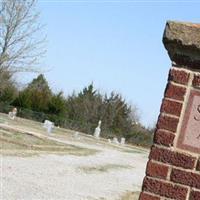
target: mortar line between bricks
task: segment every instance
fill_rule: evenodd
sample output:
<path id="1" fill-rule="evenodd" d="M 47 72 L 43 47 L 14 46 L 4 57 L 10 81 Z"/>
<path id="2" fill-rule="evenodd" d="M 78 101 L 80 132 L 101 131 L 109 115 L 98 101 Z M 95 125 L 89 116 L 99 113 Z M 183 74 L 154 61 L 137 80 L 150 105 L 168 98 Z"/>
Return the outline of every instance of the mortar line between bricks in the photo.
<path id="1" fill-rule="evenodd" d="M 195 169 L 197 169 L 198 159 L 198 157 L 195 161 L 194 169 L 193 169 L 195 172 L 199 172 Z"/>
<path id="2" fill-rule="evenodd" d="M 160 161 L 154 160 L 153 159 L 149 161 L 152 161 L 150 162 L 157 164 L 166 166 L 170 168 L 171 166 L 171 170 L 174 169 L 180 170 L 186 172 L 199 174 L 200 176 L 200 171 L 198 171 L 191 169 L 187 169 L 180 167 L 178 167 L 168 163 L 164 163 Z M 200 189 L 198 189 L 199 190 L 200 192 Z"/>
<path id="3" fill-rule="evenodd" d="M 168 81 L 171 82 L 169 83 L 175 86 L 178 86 L 183 88 L 187 88 L 187 85 L 182 85 L 184 84 L 177 83 L 172 80 Z"/>
<path id="4" fill-rule="evenodd" d="M 162 161 L 152 160 L 154 159 L 150 160 L 152 162 L 156 164 L 163 165 L 168 167 L 172 166 L 170 164 L 161 162 Z"/>
<path id="5" fill-rule="evenodd" d="M 172 64 L 172 68 L 171 66 L 170 70 L 173 69 L 179 71 L 183 71 L 189 73 L 191 72 L 191 70 L 183 67 L 176 66 Z"/>
<path id="6" fill-rule="evenodd" d="M 175 152 L 187 155 L 187 156 L 191 156 L 195 158 L 196 158 L 195 163 L 196 166 L 195 165 L 194 169 L 195 171 L 195 168 L 197 166 L 199 155 L 198 153 L 189 152 L 186 150 L 176 148 L 176 151 L 173 146 L 167 146 L 160 144 L 155 144 L 157 143 L 153 144 L 153 146 L 163 149 L 171 151 L 175 153 Z"/>
<path id="7" fill-rule="evenodd" d="M 150 191 L 143 191 L 143 193 L 148 194 L 152 196 L 154 196 L 160 198 L 161 196 L 157 194 L 149 192 Z"/>
<path id="8" fill-rule="evenodd" d="M 172 67 L 169 69 L 176 69 L 174 70 L 184 71 L 188 73 L 192 72 L 191 71 L 195 73 L 200 73 L 200 70 L 198 69 L 190 68 L 186 68 L 186 66 L 182 67 L 183 66 L 178 66 L 177 64 L 177 66 L 173 64 L 172 63 Z"/>
<path id="9" fill-rule="evenodd" d="M 161 196 L 160 195 L 161 199 L 159 200 L 175 200 L 170 198 L 169 198 Z"/>
<path id="10" fill-rule="evenodd" d="M 158 144 L 154 144 L 154 146 L 159 148 L 162 149 L 168 150 L 173 152 L 173 151 L 172 147 L 165 146 Z"/>
<path id="11" fill-rule="evenodd" d="M 187 169 L 175 166 L 171 166 L 174 168 L 172 169 L 177 169 L 182 171 L 190 173 L 194 173 L 200 175 L 200 172 L 193 169 Z"/>
<path id="12" fill-rule="evenodd" d="M 158 177 L 145 176 L 148 178 L 152 180 L 155 180 L 163 183 L 167 183 L 172 185 L 174 187 L 175 186 L 179 186 L 183 188 L 187 188 L 187 189 L 191 186 L 180 184 L 181 183 L 176 183 L 169 180 L 157 178 Z"/>
<path id="13" fill-rule="evenodd" d="M 165 97 L 164 96 L 163 101 L 164 99 L 167 100 L 179 103 L 183 104 L 184 102 L 185 101 L 177 100 L 169 97 Z"/>
<path id="14" fill-rule="evenodd" d="M 171 134 L 175 135 L 175 132 L 161 128 L 157 129 L 156 129 L 155 133 L 157 130 L 161 131 Z"/>
<path id="15" fill-rule="evenodd" d="M 170 165 L 169 168 L 166 180 L 169 180 L 170 182 L 170 178 L 172 170 L 172 165 Z"/>
<path id="16" fill-rule="evenodd" d="M 164 116 L 171 117 L 172 118 L 179 119 L 179 117 L 175 115 L 166 113 L 167 112 L 161 112 L 161 115 Z"/>
<path id="17" fill-rule="evenodd" d="M 188 192 L 186 198 L 186 200 L 189 200 L 191 191 L 191 187 L 189 187 Z"/>
<path id="18" fill-rule="evenodd" d="M 194 188 L 191 189 L 194 191 L 200 192 L 200 189 Z"/>
<path id="19" fill-rule="evenodd" d="M 169 145 L 171 146 L 162 145 L 164 144 L 156 144 L 155 142 L 154 146 L 159 148 L 171 151 L 173 151 L 172 147 L 173 149 L 173 146 Z"/>

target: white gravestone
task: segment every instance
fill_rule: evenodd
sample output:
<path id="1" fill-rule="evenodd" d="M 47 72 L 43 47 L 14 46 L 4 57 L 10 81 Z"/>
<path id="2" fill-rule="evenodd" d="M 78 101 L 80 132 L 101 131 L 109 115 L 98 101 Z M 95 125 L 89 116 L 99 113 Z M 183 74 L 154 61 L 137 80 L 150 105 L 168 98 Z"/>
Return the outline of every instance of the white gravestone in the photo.
<path id="1" fill-rule="evenodd" d="M 101 130 L 100 126 L 101 128 L 101 119 L 98 123 L 98 125 L 95 130 L 94 135 L 94 137 L 99 138 L 100 136 Z"/>
<path id="2" fill-rule="evenodd" d="M 46 128 L 48 134 L 50 134 L 51 133 L 53 128 L 54 128 L 54 123 L 48 120 L 45 120 L 44 123 L 43 127 Z"/>
<path id="3" fill-rule="evenodd" d="M 125 143 L 125 138 L 122 137 L 120 143 L 122 145 L 126 144 Z"/>
<path id="4" fill-rule="evenodd" d="M 111 143 L 111 139 L 108 139 L 108 143 Z"/>
<path id="5" fill-rule="evenodd" d="M 117 138 L 115 137 L 114 137 L 112 142 L 116 144 L 119 144 L 119 142 Z"/>
<path id="6" fill-rule="evenodd" d="M 9 118 L 13 120 L 14 120 L 17 114 L 17 108 L 13 108 L 13 110 L 12 111 L 8 113 Z"/>
<path id="7" fill-rule="evenodd" d="M 74 134 L 74 138 L 80 140 L 79 132 L 76 131 Z"/>

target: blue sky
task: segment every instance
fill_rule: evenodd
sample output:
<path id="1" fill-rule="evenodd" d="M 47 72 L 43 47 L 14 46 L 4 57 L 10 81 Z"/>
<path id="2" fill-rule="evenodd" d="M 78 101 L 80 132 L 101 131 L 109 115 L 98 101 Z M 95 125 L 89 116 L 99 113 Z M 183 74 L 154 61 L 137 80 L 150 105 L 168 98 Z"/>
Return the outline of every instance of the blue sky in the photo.
<path id="1" fill-rule="evenodd" d="M 156 122 L 167 79 L 167 76 L 171 63 L 166 51 L 162 43 L 162 36 L 166 20 L 171 20 L 188 21 L 200 23 L 200 2 L 190 1 L 186 2 L 176 1 L 94 1 L 45 1 L 39 0 L 38 7 L 41 12 L 41 19 L 42 23 L 46 24 L 45 31 L 48 39 L 46 56 L 44 60 L 43 67 L 50 69 L 45 75 L 54 91 L 63 90 L 66 95 L 71 93 L 73 90 L 78 91 L 93 81 L 96 88 L 103 92 L 117 91 L 123 95 L 129 103 L 136 105 L 139 109 L 142 123 L 147 126 L 152 125 Z M 26 82 L 32 79 L 32 74 L 23 80 Z"/>

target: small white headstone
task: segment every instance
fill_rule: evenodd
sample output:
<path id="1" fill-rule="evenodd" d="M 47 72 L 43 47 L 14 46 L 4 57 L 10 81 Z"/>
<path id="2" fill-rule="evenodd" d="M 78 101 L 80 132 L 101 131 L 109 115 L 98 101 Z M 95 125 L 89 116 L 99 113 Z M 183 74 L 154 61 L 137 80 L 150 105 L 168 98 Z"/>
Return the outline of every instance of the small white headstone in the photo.
<path id="1" fill-rule="evenodd" d="M 108 143 L 111 143 L 111 139 L 108 139 Z"/>
<path id="2" fill-rule="evenodd" d="M 54 128 L 54 123 L 48 120 L 45 120 L 43 126 L 43 127 L 47 129 L 47 133 L 50 134 L 51 133 L 53 128 Z"/>
<path id="3" fill-rule="evenodd" d="M 118 144 L 119 144 L 119 142 L 117 138 L 115 136 L 113 139 L 113 143 Z"/>
<path id="4" fill-rule="evenodd" d="M 74 134 L 74 138 L 79 140 L 80 139 L 79 134 L 80 133 L 76 131 Z"/>
<path id="5" fill-rule="evenodd" d="M 125 143 L 125 138 L 122 137 L 120 143 L 122 145 L 126 144 Z"/>
<path id="6" fill-rule="evenodd" d="M 95 130 L 94 135 L 94 137 L 99 138 L 100 136 L 101 130 L 100 126 L 101 128 L 101 119 L 98 123 L 98 125 Z"/>
<path id="7" fill-rule="evenodd" d="M 17 108 L 13 108 L 13 110 L 12 111 L 8 113 L 9 118 L 13 120 L 14 120 L 17 114 Z"/>

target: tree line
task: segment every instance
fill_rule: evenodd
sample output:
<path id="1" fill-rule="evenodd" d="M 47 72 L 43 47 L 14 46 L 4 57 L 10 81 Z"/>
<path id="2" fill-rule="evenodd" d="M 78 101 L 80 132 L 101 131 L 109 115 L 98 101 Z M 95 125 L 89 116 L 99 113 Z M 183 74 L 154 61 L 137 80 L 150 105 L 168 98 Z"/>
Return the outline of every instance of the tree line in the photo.
<path id="1" fill-rule="evenodd" d="M 5 89 L 0 90 L 0 101 L 19 108 L 23 108 L 40 114 L 41 117 L 37 117 L 37 120 L 42 122 L 46 118 L 55 122 L 56 125 L 67 128 L 71 128 L 67 122 L 73 122 L 77 130 L 82 131 L 89 134 L 93 134 L 95 128 L 100 120 L 102 121 L 102 136 L 106 138 L 119 137 L 117 138 L 124 137 L 131 143 L 146 145 L 150 144 L 152 137 L 151 130 L 145 128 L 140 124 L 137 109 L 126 102 L 120 94 L 113 92 L 109 94 L 103 94 L 99 91 L 95 89 L 93 84 L 90 84 L 78 92 L 74 92 L 66 97 L 64 96 L 62 91 L 55 93 L 51 90 L 49 85 L 43 74 L 40 74 L 37 78 L 33 79 L 24 89 L 20 90 L 15 86 L 15 84 L 7 79 L 7 85 Z M 31 114 L 27 116 L 29 112 L 27 112 L 25 117 L 31 118 Z"/>

